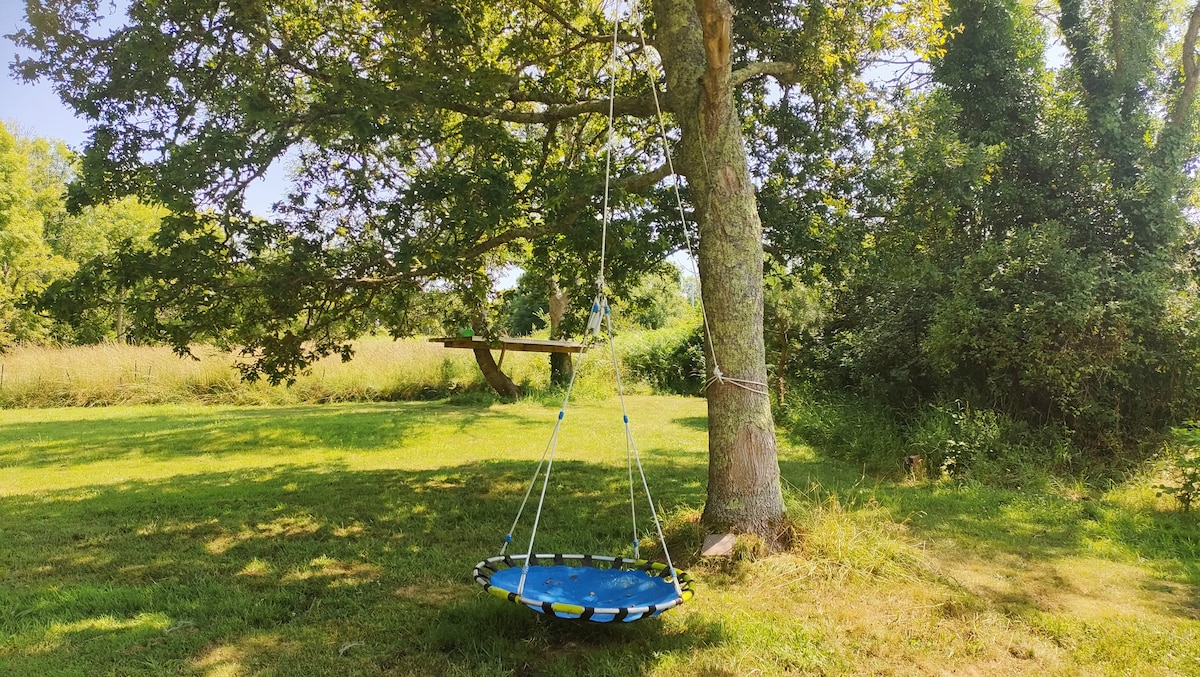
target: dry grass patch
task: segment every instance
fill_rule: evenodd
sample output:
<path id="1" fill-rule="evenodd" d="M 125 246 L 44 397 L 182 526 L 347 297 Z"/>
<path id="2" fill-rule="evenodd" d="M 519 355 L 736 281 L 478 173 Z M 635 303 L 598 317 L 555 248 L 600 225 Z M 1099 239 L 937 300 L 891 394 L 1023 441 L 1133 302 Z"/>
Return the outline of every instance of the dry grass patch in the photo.
<path id="1" fill-rule="evenodd" d="M 394 340 L 371 336 L 354 342 L 355 358 L 348 363 L 335 356 L 319 360 L 290 387 L 244 382 L 237 368 L 239 357 L 203 345 L 192 348 L 197 359 L 176 356 L 168 347 L 109 345 L 69 347 L 21 347 L 0 356 L 0 408 L 18 408 L 180 403 L 263 405 L 425 399 L 488 389 L 469 351 L 449 350 L 421 339 Z M 548 381 L 548 367 L 535 354 L 517 353 L 506 357 L 505 366 L 516 382 L 535 388 L 544 388 Z"/>

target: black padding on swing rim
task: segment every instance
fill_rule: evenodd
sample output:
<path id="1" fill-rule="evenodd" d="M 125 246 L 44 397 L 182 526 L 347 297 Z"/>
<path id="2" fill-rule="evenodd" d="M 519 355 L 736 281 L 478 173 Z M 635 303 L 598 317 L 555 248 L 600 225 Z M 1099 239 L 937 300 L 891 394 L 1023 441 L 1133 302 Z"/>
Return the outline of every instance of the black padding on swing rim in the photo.
<path id="1" fill-rule="evenodd" d="M 473 578 L 487 592 L 497 597 L 562 619 L 587 621 L 599 623 L 616 622 L 630 622 L 653 616 L 690 600 L 694 593 L 692 586 L 693 579 L 687 573 L 675 570 L 675 578 L 682 594 L 666 604 L 653 604 L 642 606 L 608 608 L 561 604 L 520 597 L 516 593 L 491 585 L 492 574 L 498 572 L 500 568 L 519 568 L 528 560 L 530 566 L 537 566 L 538 561 L 551 560 L 556 564 L 563 565 L 568 563 L 584 568 L 598 569 L 601 563 L 607 564 L 607 568 L 618 570 L 628 568 L 652 573 L 657 571 L 660 578 L 669 581 L 671 577 L 671 569 L 664 564 L 648 561 L 601 555 L 567 554 L 547 554 L 537 553 L 531 556 L 522 554 L 495 556 L 477 563 L 473 571 Z M 612 617 L 605 619 L 595 619 L 597 615 Z"/>

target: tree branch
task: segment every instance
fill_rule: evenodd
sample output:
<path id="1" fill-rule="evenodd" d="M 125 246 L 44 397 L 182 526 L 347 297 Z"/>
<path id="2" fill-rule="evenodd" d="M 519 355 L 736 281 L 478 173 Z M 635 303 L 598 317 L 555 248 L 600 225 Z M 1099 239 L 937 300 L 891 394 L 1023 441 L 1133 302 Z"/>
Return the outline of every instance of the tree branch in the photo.
<path id="1" fill-rule="evenodd" d="M 605 100 L 593 100 L 549 107 L 538 111 L 525 111 L 506 108 L 497 108 L 454 102 L 432 103 L 438 107 L 473 117 L 489 118 L 507 122 L 531 124 L 549 124 L 588 114 L 608 114 L 609 102 Z M 617 97 L 613 105 L 614 116 L 651 117 L 656 113 L 653 99 L 647 96 L 641 97 Z"/>
<path id="2" fill-rule="evenodd" d="M 488 118 L 508 122 L 527 124 L 548 124 L 588 114 L 608 114 L 609 102 L 605 100 L 596 100 L 569 102 L 559 98 L 553 98 L 514 89 L 508 93 L 507 101 L 513 103 L 538 103 L 548 106 L 544 111 L 525 111 L 454 102 L 440 103 L 436 100 L 429 102 L 432 106 L 474 117 Z M 618 116 L 651 117 L 657 113 L 651 96 L 625 97 L 616 97 L 613 107 L 614 114 Z M 263 41 L 269 51 L 277 57 L 282 64 L 289 66 L 312 78 L 327 84 L 334 84 L 328 75 L 299 61 L 285 46 L 277 45 L 268 39 Z M 663 112 L 670 112 L 664 107 Z"/>
<path id="3" fill-rule="evenodd" d="M 733 72 L 731 78 L 731 83 L 735 88 L 749 81 L 763 75 L 770 75 L 782 81 L 783 84 L 790 84 L 792 79 L 785 77 L 797 73 L 800 69 L 799 65 L 791 62 L 753 62 Z"/>
<path id="4" fill-rule="evenodd" d="M 1183 81 L 1179 95 L 1172 107 L 1169 117 L 1169 125 L 1179 128 L 1185 124 L 1190 115 L 1200 81 L 1200 55 L 1196 51 L 1198 36 L 1200 32 L 1200 1 L 1192 9 L 1184 39 L 1181 59 L 1182 61 Z"/>
<path id="5" fill-rule="evenodd" d="M 513 228 L 481 241 L 463 251 L 456 259 L 467 260 L 480 256 L 519 239 L 533 239 L 547 235 L 565 233 L 585 211 L 586 203 L 604 186 L 598 182 L 592 189 L 578 193 L 562 210 L 566 216 L 555 223 Z M 672 174 L 666 164 L 648 172 L 614 180 L 612 185 L 619 190 L 627 192 L 640 192 L 650 188 Z M 348 281 L 359 285 L 376 287 L 419 278 L 437 276 L 437 271 L 426 266 L 420 266 L 403 272 L 381 277 L 360 277 Z"/>
<path id="6" fill-rule="evenodd" d="M 611 43 L 613 37 L 611 33 L 607 35 L 594 35 L 584 33 L 559 12 L 540 0 L 530 0 L 532 4 L 549 16 L 577 37 L 586 42 L 593 43 Z M 629 43 L 639 45 L 643 42 L 641 36 L 618 32 L 617 38 L 619 42 Z M 647 44 L 651 44 L 647 39 Z"/>

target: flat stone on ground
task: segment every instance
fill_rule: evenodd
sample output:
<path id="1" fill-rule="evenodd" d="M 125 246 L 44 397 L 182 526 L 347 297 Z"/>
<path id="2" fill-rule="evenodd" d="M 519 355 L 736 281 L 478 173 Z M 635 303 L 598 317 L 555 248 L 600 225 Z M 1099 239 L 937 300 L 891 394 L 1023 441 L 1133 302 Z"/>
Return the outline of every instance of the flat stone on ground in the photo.
<path id="1" fill-rule="evenodd" d="M 703 544 L 701 552 L 701 556 L 706 557 L 727 557 L 731 555 L 736 541 L 734 534 L 713 534 L 706 537 Z"/>

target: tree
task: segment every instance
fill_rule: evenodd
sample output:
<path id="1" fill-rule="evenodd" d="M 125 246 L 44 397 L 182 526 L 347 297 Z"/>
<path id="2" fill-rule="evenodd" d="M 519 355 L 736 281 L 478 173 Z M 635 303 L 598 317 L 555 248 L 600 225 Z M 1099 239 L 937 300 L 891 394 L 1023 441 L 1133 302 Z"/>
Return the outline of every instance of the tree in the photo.
<path id="1" fill-rule="evenodd" d="M 788 393 L 787 384 L 793 359 L 793 344 L 806 337 L 804 344 L 811 344 L 811 337 L 806 336 L 819 322 L 822 310 L 817 290 L 799 283 L 793 276 L 778 274 L 766 278 L 765 295 L 766 338 L 769 351 L 775 354 L 774 384 L 777 399 L 781 406 L 785 406 Z"/>
<path id="2" fill-rule="evenodd" d="M 1195 408 L 1200 304 L 1193 279 L 1181 274 L 1195 264 L 1181 206 L 1194 188 L 1184 164 L 1197 152 L 1192 95 L 1197 77 L 1195 36 L 1200 27 L 1200 4 L 1181 22 L 1150 1 L 1089 5 L 1088 17 L 1077 3 L 1063 2 L 1062 28 L 1072 53 L 1072 66 L 1052 75 L 1042 65 L 1046 39 L 1029 6 L 1010 0 L 951 0 L 947 23 L 955 27 L 942 55 L 932 61 L 935 88 L 913 99 L 896 141 L 877 143 L 887 217 L 876 224 L 851 281 L 842 289 L 835 321 L 838 364 L 849 365 L 857 380 L 899 402 L 954 398 L 1031 422 L 1072 430 L 1078 446 L 1099 455 L 1115 455 Z M 1179 63 L 1160 74 L 1155 63 Z"/>
<path id="3" fill-rule="evenodd" d="M 38 170 L 39 146 L 14 136 L 0 123 L 0 352 L 15 341 L 39 338 L 45 330 L 37 317 L 23 310 L 19 305 L 26 295 L 40 291 L 54 278 L 70 271 L 71 263 L 54 251 L 46 239 L 46 212 L 52 209 L 56 195 L 54 182 L 44 180 Z"/>
<path id="4" fill-rule="evenodd" d="M 726 376 L 759 383 L 766 381 L 762 332 L 762 235 L 739 114 L 748 92 L 761 97 L 765 75 L 798 90 L 817 91 L 858 72 L 865 51 L 879 48 L 895 15 L 888 5 L 854 1 L 835 4 L 759 0 L 743 3 L 736 22 L 729 0 L 654 0 L 650 17 L 615 36 L 617 44 L 640 69 L 606 67 L 612 25 L 603 3 L 590 0 L 540 0 L 379 2 L 134 0 L 124 26 L 110 32 L 101 27 L 89 0 L 27 0 L 28 25 L 15 39 L 37 55 L 16 65 L 21 76 L 52 80 L 64 100 L 94 123 L 71 204 L 81 206 L 133 193 L 158 200 L 173 211 L 156 236 L 154 257 L 126 256 L 123 268 L 153 271 L 157 278 L 139 300 L 139 320 L 182 351 L 196 337 L 211 336 L 245 351 L 248 375 L 282 380 L 323 354 L 351 352 L 347 341 L 367 317 L 386 318 L 431 279 L 462 280 L 530 245 L 564 251 L 587 263 L 575 272 L 584 281 L 598 278 L 597 246 L 604 179 L 605 116 L 611 86 L 620 152 L 613 157 L 615 219 L 610 225 L 609 277 L 652 268 L 682 235 L 664 208 L 660 183 L 671 172 L 655 142 L 655 104 L 646 83 L 662 88 L 661 102 L 678 126 L 677 152 L 700 237 L 700 273 L 712 331 L 710 344 Z M 764 394 L 723 381 L 710 388 L 710 485 L 704 520 L 713 527 L 771 535 L 783 512 L 770 403 Z M 274 219 L 254 219 L 243 207 L 244 190 L 289 151 L 296 157 L 297 185 Z M 662 77 L 645 77 L 657 64 Z"/>
<path id="5" fill-rule="evenodd" d="M 52 323 L 30 309 L 28 300 L 53 287 L 91 259 L 113 253 L 121 246 L 146 247 L 150 234 L 157 228 L 164 211 L 129 197 L 109 204 L 90 206 L 78 214 L 68 214 L 65 203 L 68 183 L 74 174 L 74 156 L 61 142 L 18 134 L 12 135 L 0 125 L 7 160 L 4 185 L 8 207 L 3 230 L 2 276 L 4 283 L 0 314 L 4 318 L 0 346 L 14 341 L 35 342 L 51 339 L 70 342 L 93 342 L 106 338 L 125 339 L 124 307 L 120 291 L 89 316 L 75 317 L 72 325 Z"/>

